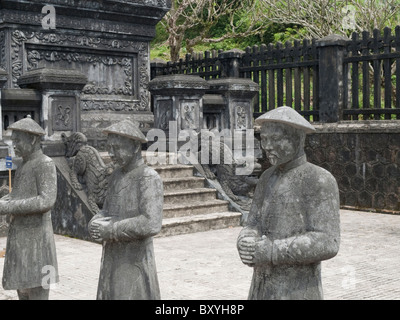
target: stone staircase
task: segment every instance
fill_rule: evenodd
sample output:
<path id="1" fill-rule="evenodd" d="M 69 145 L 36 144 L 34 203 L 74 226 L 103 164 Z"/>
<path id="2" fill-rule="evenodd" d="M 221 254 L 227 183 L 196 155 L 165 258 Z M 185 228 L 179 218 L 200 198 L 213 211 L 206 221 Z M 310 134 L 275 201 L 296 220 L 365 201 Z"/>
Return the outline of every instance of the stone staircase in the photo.
<path id="1" fill-rule="evenodd" d="M 159 174 L 163 181 L 164 189 L 164 200 L 163 223 L 162 230 L 158 236 L 166 236 L 189 233 L 205 231 L 230 227 L 236 227 L 240 225 L 241 213 L 229 211 L 229 202 L 225 200 L 221 200 L 217 198 L 217 189 L 205 188 L 205 178 L 195 176 L 194 173 L 195 168 L 190 165 L 178 165 L 152 166 Z"/>

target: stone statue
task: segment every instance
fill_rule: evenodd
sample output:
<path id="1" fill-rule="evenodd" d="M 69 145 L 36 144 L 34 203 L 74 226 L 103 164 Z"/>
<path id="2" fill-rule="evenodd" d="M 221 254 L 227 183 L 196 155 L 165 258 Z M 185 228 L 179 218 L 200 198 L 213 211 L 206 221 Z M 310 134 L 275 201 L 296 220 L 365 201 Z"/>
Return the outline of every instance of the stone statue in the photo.
<path id="1" fill-rule="evenodd" d="M 57 190 L 57 178 L 55 165 L 51 159 L 43 154 L 40 144 L 41 136 L 45 134 L 44 130 L 33 120 L 28 117 L 16 122 L 8 128 L 13 131 L 11 137 L 14 147 L 16 156 L 22 157 L 22 163 L 16 171 L 12 192 L 0 200 L 0 215 L 10 215 L 10 222 L 7 241 L 2 283 L 5 290 L 17 290 L 19 299 L 24 300 L 48 300 L 50 285 L 59 281 L 56 251 L 51 218 L 51 209 L 55 203 Z"/>
<path id="2" fill-rule="evenodd" d="M 210 139 L 214 140 L 215 137 L 212 131 L 207 132 L 203 131 L 199 136 L 200 140 L 200 154 L 202 149 L 209 150 L 209 156 L 206 163 L 203 163 L 200 155 L 199 156 L 202 167 L 206 178 L 212 180 L 217 179 L 227 196 L 244 210 L 249 211 L 255 187 L 258 181 L 256 177 L 235 174 L 238 164 L 234 158 L 231 148 L 221 139 L 220 139 L 219 143 L 211 143 Z M 213 156 L 218 155 L 219 163 L 213 163 Z"/>
<path id="3" fill-rule="evenodd" d="M 323 299 L 321 280 L 321 261 L 334 257 L 338 253 L 340 240 L 339 195 L 337 182 L 331 174 L 326 170 L 307 162 L 304 150 L 305 135 L 315 130 L 310 123 L 290 107 L 279 107 L 256 119 L 256 124 L 261 124 L 261 144 L 272 166 L 262 174 L 256 188 L 247 223 L 239 234 L 237 244 L 240 257 L 243 263 L 254 268 L 253 276 L 248 299 Z"/>
<path id="4" fill-rule="evenodd" d="M 160 232 L 162 225 L 163 199 L 163 184 L 159 175 L 145 164 L 141 154 L 141 145 L 147 141 L 137 125 L 129 120 L 124 120 L 105 129 L 104 133 L 108 135 L 108 145 L 111 158 L 116 162 L 117 166 L 110 178 L 103 208 L 89 223 L 89 233 L 94 240 L 103 243 L 103 253 L 98 287 L 97 300 L 137 300 L 144 299 L 149 300 L 160 299 L 160 294 L 153 247 L 153 237 Z"/>
<path id="5" fill-rule="evenodd" d="M 66 146 L 66 157 L 72 160 L 70 177 L 72 186 L 77 190 L 85 190 L 88 197 L 88 202 L 94 215 L 99 212 L 103 205 L 108 183 L 108 178 L 113 170 L 112 164 L 106 165 L 100 156 L 99 152 L 94 147 L 87 145 L 87 138 L 83 133 L 77 132 L 68 137 L 64 134 L 62 134 L 63 141 Z"/>

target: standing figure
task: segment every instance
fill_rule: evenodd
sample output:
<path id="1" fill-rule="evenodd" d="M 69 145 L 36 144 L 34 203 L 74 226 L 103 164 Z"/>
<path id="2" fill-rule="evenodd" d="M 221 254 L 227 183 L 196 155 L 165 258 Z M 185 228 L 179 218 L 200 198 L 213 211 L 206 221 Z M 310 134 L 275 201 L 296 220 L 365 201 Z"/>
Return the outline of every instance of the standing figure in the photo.
<path id="1" fill-rule="evenodd" d="M 55 244 L 51 216 L 51 210 L 56 201 L 57 185 L 56 169 L 53 161 L 42 152 L 40 144 L 41 136 L 45 134 L 44 130 L 33 120 L 29 117 L 16 122 L 8 128 L 13 131 L 11 137 L 14 147 L 16 156 L 22 157 L 22 163 L 16 171 L 12 192 L 0 200 L 0 215 L 10 215 L 10 222 L 7 241 L 2 283 L 5 290 L 16 290 L 20 300 L 48 300 L 50 285 L 59 281 Z"/>
<path id="2" fill-rule="evenodd" d="M 111 175 L 103 207 L 101 211 L 93 217 L 89 224 L 89 232 L 93 239 L 103 243 L 103 251 L 97 296 L 98 300 L 137 300 L 144 299 L 149 300 L 160 299 L 160 294 L 153 247 L 153 237 L 160 232 L 162 225 L 163 199 L 163 187 L 161 178 L 156 172 L 145 164 L 141 154 L 141 145 L 147 141 L 137 125 L 127 119 L 111 126 L 104 130 L 108 137 L 109 155 L 118 166 Z"/>
<path id="3" fill-rule="evenodd" d="M 337 182 L 331 174 L 324 169 L 307 162 L 304 147 L 306 133 L 315 131 L 311 124 L 290 107 L 280 107 L 266 113 L 257 119 L 256 123 L 261 125 L 261 145 L 272 166 L 262 174 L 256 188 L 247 223 L 240 233 L 237 242 L 240 257 L 243 263 L 254 268 L 253 276 L 249 295 L 249 299 L 323 299 L 321 279 L 321 261 L 334 257 L 338 253 L 340 240 L 339 195 Z"/>

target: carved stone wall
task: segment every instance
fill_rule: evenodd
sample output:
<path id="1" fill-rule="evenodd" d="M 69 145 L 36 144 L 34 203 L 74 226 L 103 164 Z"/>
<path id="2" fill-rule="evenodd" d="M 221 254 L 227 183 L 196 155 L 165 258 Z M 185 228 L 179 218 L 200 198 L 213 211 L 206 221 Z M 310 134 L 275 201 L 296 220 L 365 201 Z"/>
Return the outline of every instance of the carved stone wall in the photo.
<path id="1" fill-rule="evenodd" d="M 75 1 L 71 0 L 29 1 L 16 0 L 10 1 L 5 0 L 0 7 L 0 18 L 3 27 L 0 32 L 0 66 L 10 74 L 6 89 L 18 89 L 18 79 L 26 72 L 41 68 L 62 69 L 75 69 L 88 76 L 88 83 L 83 89 L 80 101 L 81 117 L 84 124 L 81 131 L 95 144 L 102 145 L 101 141 L 104 137 L 100 130 L 109 123 L 110 119 L 121 120 L 131 114 L 140 123 L 144 131 L 154 126 L 150 106 L 150 97 L 148 86 L 150 74 L 149 43 L 155 34 L 155 25 L 168 10 L 171 4 L 171 0 Z M 50 30 L 43 29 L 41 23 L 42 18 L 41 9 L 45 4 L 54 6 L 56 10 L 56 29 Z M 100 113 L 105 125 L 98 123 Z M 92 121 L 99 125 L 93 130 Z"/>

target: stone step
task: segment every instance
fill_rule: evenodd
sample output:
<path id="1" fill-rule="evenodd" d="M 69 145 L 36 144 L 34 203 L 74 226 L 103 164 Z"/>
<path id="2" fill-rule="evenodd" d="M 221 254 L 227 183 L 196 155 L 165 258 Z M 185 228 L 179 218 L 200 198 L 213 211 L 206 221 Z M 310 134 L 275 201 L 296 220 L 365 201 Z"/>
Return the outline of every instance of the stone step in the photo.
<path id="1" fill-rule="evenodd" d="M 204 188 L 205 179 L 200 177 L 184 177 L 182 178 L 164 178 L 163 180 L 164 192 L 169 191 L 187 189 Z"/>
<path id="2" fill-rule="evenodd" d="M 201 202 L 205 202 L 217 199 L 216 198 L 216 190 L 209 188 L 199 188 L 195 189 L 176 190 L 164 192 L 164 204 L 179 204 L 184 203 Z"/>
<path id="3" fill-rule="evenodd" d="M 164 204 L 163 211 L 163 218 L 175 218 L 185 216 L 191 216 L 201 214 L 206 214 L 220 212 L 229 211 L 229 202 L 224 200 L 214 199 L 209 201 L 193 202 L 190 203 L 186 202 L 182 202 L 175 204 Z"/>
<path id="4" fill-rule="evenodd" d="M 179 178 L 189 177 L 193 177 L 193 168 L 195 167 L 188 165 L 167 165 L 163 166 L 152 166 L 153 169 L 156 170 L 162 179 L 169 178 L 174 178 L 181 177 Z"/>
<path id="5" fill-rule="evenodd" d="M 200 232 L 219 229 L 232 227 L 236 227 L 240 226 L 241 213 L 235 212 L 230 212 L 229 211 L 225 212 L 212 213 L 197 215 L 163 219 L 163 224 L 161 232 L 156 236 L 159 237 L 170 236 L 175 235 L 191 233 Z"/>

